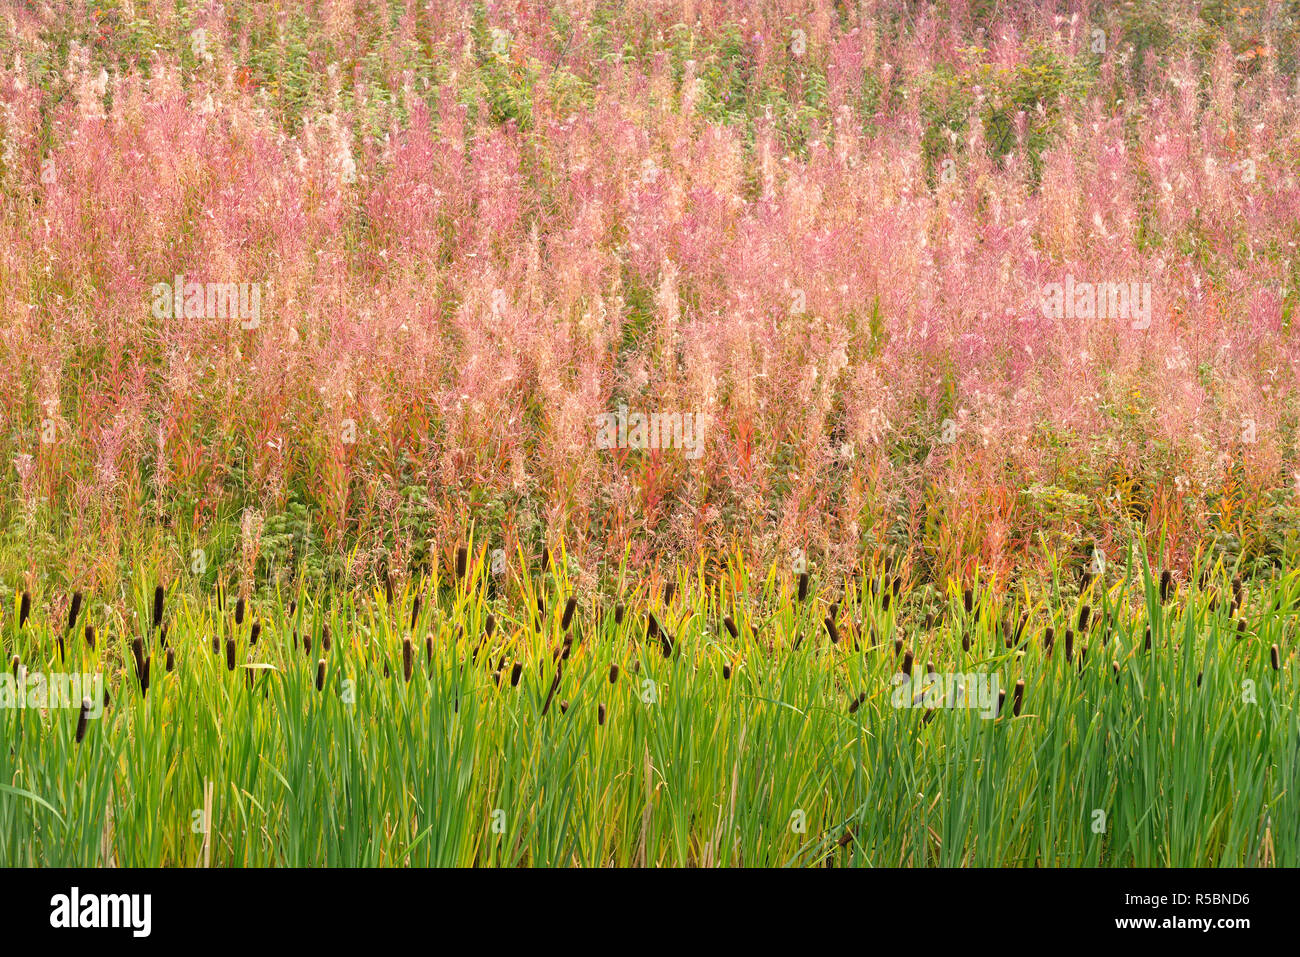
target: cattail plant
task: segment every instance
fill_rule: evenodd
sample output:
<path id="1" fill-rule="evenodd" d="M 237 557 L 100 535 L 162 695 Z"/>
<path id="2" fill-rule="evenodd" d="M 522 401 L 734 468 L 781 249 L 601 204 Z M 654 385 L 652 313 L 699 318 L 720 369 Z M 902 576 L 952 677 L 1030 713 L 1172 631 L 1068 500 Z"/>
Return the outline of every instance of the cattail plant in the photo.
<path id="1" fill-rule="evenodd" d="M 1280 669 L 1280 651 L 1278 643 L 1273 643 L 1270 648 L 1270 660 L 1272 669 L 1276 671 Z"/>
<path id="2" fill-rule="evenodd" d="M 676 586 L 675 582 L 669 581 L 663 587 L 663 605 L 666 607 L 671 605 L 673 598 L 675 594 Z"/>
<path id="3" fill-rule="evenodd" d="M 413 599 L 412 610 L 409 628 L 413 631 L 417 626 L 421 605 L 421 600 L 420 595 L 417 591 Z"/>
<path id="4" fill-rule="evenodd" d="M 150 674 L 152 657 L 151 655 L 145 658 L 141 669 L 139 673 L 139 680 L 142 697 L 146 695 L 150 684 Z"/>
<path id="5" fill-rule="evenodd" d="M 561 631 L 568 631 L 572 622 L 577 605 L 576 597 L 570 596 L 567 600 L 563 611 L 561 623 Z"/>
<path id="6" fill-rule="evenodd" d="M 326 675 L 326 660 L 323 658 L 318 661 L 317 665 L 316 680 L 315 685 L 318 692 L 323 691 Z"/>
<path id="7" fill-rule="evenodd" d="M 1073 660 L 1073 647 L 1074 635 L 1071 629 L 1067 629 L 1065 633 L 1064 642 L 1064 653 L 1067 662 Z"/>
<path id="8" fill-rule="evenodd" d="M 829 638 L 832 644 L 838 644 L 840 637 L 836 623 L 831 617 L 827 617 L 823 622 L 827 630 Z"/>
<path id="9" fill-rule="evenodd" d="M 236 603 L 234 619 L 236 627 L 242 626 L 245 613 L 245 599 L 241 596 Z"/>
<path id="10" fill-rule="evenodd" d="M 657 640 L 660 632 L 660 625 L 652 611 L 647 611 L 647 631 L 646 636 L 649 641 Z"/>
<path id="11" fill-rule="evenodd" d="M 904 655 L 902 667 L 902 672 L 906 675 L 910 677 L 912 672 L 913 662 L 914 660 L 913 653 L 909 648 Z"/>
<path id="12" fill-rule="evenodd" d="M 724 617 L 724 625 L 728 633 L 733 640 L 737 640 L 739 636 L 736 624 L 730 615 Z"/>
<path id="13" fill-rule="evenodd" d="M 615 604 L 614 615 L 614 621 L 616 626 L 621 625 L 623 622 L 625 614 L 625 605 L 621 602 Z"/>
<path id="14" fill-rule="evenodd" d="M 729 680 L 732 674 L 732 668 L 730 663 L 724 663 L 722 669 L 722 676 L 724 680 Z"/>
<path id="15" fill-rule="evenodd" d="M 1018 679 L 1013 690 L 1013 716 L 1016 717 L 1020 716 L 1022 709 L 1025 684 L 1024 679 Z"/>
<path id="16" fill-rule="evenodd" d="M 167 673 L 173 672 L 175 665 L 175 660 L 174 649 L 168 648 L 166 651 L 165 664 Z"/>
<path id="17" fill-rule="evenodd" d="M 67 627 L 67 632 L 72 632 L 76 625 L 79 614 L 82 606 L 83 598 L 82 593 L 78 590 L 73 593 L 70 606 Z"/>
<path id="18" fill-rule="evenodd" d="M 798 579 L 797 597 L 800 602 L 804 602 L 807 598 L 809 590 L 810 578 L 809 573 L 805 571 L 800 573 Z"/>
<path id="19" fill-rule="evenodd" d="M 456 577 L 458 581 L 464 581 L 467 576 L 468 564 L 468 551 L 467 546 L 462 545 L 458 547 L 456 555 Z"/>
<path id="20" fill-rule="evenodd" d="M 412 644 L 410 636 L 403 637 L 403 666 L 404 680 L 410 682 L 413 672 L 414 657 Z"/>
<path id="21" fill-rule="evenodd" d="M 29 618 L 31 606 L 31 600 L 30 595 L 27 591 L 23 591 L 20 598 L 20 605 L 18 623 L 19 630 L 24 628 Z"/>
<path id="22" fill-rule="evenodd" d="M 153 605 L 153 630 L 157 630 L 161 628 L 163 622 L 165 593 L 162 584 L 155 585 Z"/>
<path id="23" fill-rule="evenodd" d="M 597 714 L 598 726 L 604 726 L 606 715 L 606 706 L 602 703 L 598 704 Z"/>
<path id="24" fill-rule="evenodd" d="M 1043 643 L 1046 657 L 1050 659 L 1054 643 L 1054 628 L 1050 626 L 1044 630 Z"/>
<path id="25" fill-rule="evenodd" d="M 1085 604 L 1080 608 L 1078 620 L 1078 630 L 1081 636 L 1087 632 L 1091 613 L 1091 609 L 1090 605 Z"/>
<path id="26" fill-rule="evenodd" d="M 249 639 L 250 646 L 256 645 L 260 635 L 261 627 L 260 620 L 254 620 L 251 624 Z"/>
<path id="27" fill-rule="evenodd" d="M 972 588 L 966 587 L 963 592 L 963 601 L 964 613 L 968 616 L 972 614 L 973 610 L 973 601 L 974 597 Z"/>
<path id="28" fill-rule="evenodd" d="M 556 672 L 542 710 L 540 715 L 544 717 L 548 712 L 553 699 L 561 681 L 563 673 L 563 661 L 557 663 Z"/>
<path id="29" fill-rule="evenodd" d="M 234 671 L 236 666 L 236 648 L 234 638 L 228 638 L 225 644 L 226 662 L 228 671 Z"/>
<path id="30" fill-rule="evenodd" d="M 80 744 L 84 739 L 88 726 L 88 721 L 93 707 L 93 703 L 90 697 L 84 697 L 82 701 L 75 733 L 75 743 Z"/>
<path id="31" fill-rule="evenodd" d="M 612 685 L 617 682 L 619 674 L 619 669 L 617 664 L 611 664 L 609 669 L 608 678 L 610 684 Z"/>
<path id="32" fill-rule="evenodd" d="M 510 681 L 511 687 L 517 687 L 522 676 L 523 666 L 521 662 L 515 662 L 512 667 Z"/>
<path id="33" fill-rule="evenodd" d="M 86 644 L 91 650 L 95 650 L 96 634 L 93 624 L 87 623 L 84 629 L 84 635 Z"/>
<path id="34" fill-rule="evenodd" d="M 1167 603 L 1172 589 L 1173 581 L 1173 577 L 1170 570 L 1166 569 L 1161 574 L 1159 590 L 1160 602 L 1163 605 Z"/>
<path id="35" fill-rule="evenodd" d="M 326 653 L 330 652 L 332 644 L 332 635 L 330 627 L 328 623 L 323 623 L 321 633 L 321 648 Z"/>

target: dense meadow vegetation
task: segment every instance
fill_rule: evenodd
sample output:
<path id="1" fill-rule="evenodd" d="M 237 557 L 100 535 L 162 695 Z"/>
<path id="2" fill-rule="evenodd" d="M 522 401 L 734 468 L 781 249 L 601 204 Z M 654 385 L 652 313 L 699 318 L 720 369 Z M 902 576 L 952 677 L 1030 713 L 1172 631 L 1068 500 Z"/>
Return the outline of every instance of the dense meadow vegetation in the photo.
<path id="1" fill-rule="evenodd" d="M 179 865 L 1286 865 L 1300 864 L 1300 731 L 1294 675 L 1300 590 L 1300 357 L 1292 320 L 1300 289 L 1300 2 L 1076 2 L 740 0 L 417 0 L 0 2 L 0 864 Z M 93 676 L 90 706 L 45 692 L 28 696 L 32 676 Z"/>

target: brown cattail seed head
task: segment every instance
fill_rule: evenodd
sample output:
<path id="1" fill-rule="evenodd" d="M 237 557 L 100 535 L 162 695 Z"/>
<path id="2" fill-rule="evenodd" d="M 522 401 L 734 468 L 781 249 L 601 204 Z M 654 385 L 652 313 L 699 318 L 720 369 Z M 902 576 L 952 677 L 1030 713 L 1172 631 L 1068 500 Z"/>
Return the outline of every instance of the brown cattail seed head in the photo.
<path id="1" fill-rule="evenodd" d="M 673 599 L 675 592 L 675 582 L 669 582 L 664 585 L 663 592 L 663 604 L 666 606 L 670 605 Z"/>
<path id="2" fill-rule="evenodd" d="M 728 633 L 733 640 L 738 639 L 738 629 L 733 619 L 729 615 L 724 617 L 724 625 Z"/>
<path id="3" fill-rule="evenodd" d="M 523 667 L 522 663 L 518 662 L 515 662 L 512 668 L 510 681 L 511 687 L 517 687 L 521 678 Z"/>
<path id="4" fill-rule="evenodd" d="M 318 661 L 316 679 L 316 688 L 318 692 L 323 691 L 326 675 L 326 662 L 323 658 Z"/>
<path id="5" fill-rule="evenodd" d="M 494 633 L 496 625 L 496 619 L 494 614 L 489 612 L 485 620 L 484 630 L 486 637 L 490 638 Z"/>
<path id="6" fill-rule="evenodd" d="M 322 625 L 321 644 L 323 651 L 327 652 L 331 651 L 332 637 L 330 628 L 328 624 Z"/>
<path id="7" fill-rule="evenodd" d="M 235 611 L 235 618 L 234 618 L 236 626 L 242 626 L 245 610 L 245 599 L 241 596 L 237 601 Z"/>
<path id="8" fill-rule="evenodd" d="M 562 616 L 561 627 L 561 631 L 567 631 L 571 625 L 577 605 L 576 597 L 570 596 L 566 602 Z"/>
<path id="9" fill-rule="evenodd" d="M 1152 648 L 1152 635 L 1150 626 L 1147 626 L 1145 630 L 1144 643 L 1144 649 L 1148 651 Z"/>
<path id="10" fill-rule="evenodd" d="M 1276 671 L 1280 669 L 1280 650 L 1278 644 L 1275 643 L 1271 645 L 1270 652 L 1270 659 L 1272 668 Z"/>
<path id="11" fill-rule="evenodd" d="M 1081 635 L 1087 632 L 1091 611 L 1090 606 L 1086 604 L 1081 607 L 1078 622 L 1078 630 Z"/>
<path id="12" fill-rule="evenodd" d="M 653 613 L 648 611 L 647 614 L 647 639 L 653 640 L 658 637 L 660 630 L 659 624 Z"/>
<path id="13" fill-rule="evenodd" d="M 810 579 L 809 573 L 805 572 L 800 572 L 798 580 L 798 601 L 805 601 L 808 595 Z"/>
<path id="14" fill-rule="evenodd" d="M 839 634 L 837 626 L 833 618 L 827 617 L 824 622 L 827 631 L 832 644 L 838 644 L 839 640 Z"/>
<path id="15" fill-rule="evenodd" d="M 456 573 L 457 579 L 462 580 L 466 577 L 468 561 L 468 551 L 466 546 L 463 545 L 458 548 L 456 556 Z"/>
<path id="16" fill-rule="evenodd" d="M 903 673 L 910 677 L 911 675 L 914 659 L 912 651 L 909 649 L 904 656 L 902 669 Z"/>
<path id="17" fill-rule="evenodd" d="M 418 593 L 413 597 L 412 612 L 410 622 L 410 629 L 414 630 L 417 624 L 419 616 L 421 604 L 420 596 Z"/>
<path id="18" fill-rule="evenodd" d="M 250 645 L 256 645 L 257 642 L 260 635 L 261 626 L 259 620 L 254 620 L 251 625 L 250 634 Z"/>
<path id="19" fill-rule="evenodd" d="M 93 706 L 93 702 L 89 697 L 85 697 L 82 701 L 75 734 L 75 743 L 80 744 L 84 738 L 87 730 L 89 717 Z"/>
<path id="20" fill-rule="evenodd" d="M 1025 684 L 1024 680 L 1021 679 L 1016 682 L 1013 692 L 1013 716 L 1018 716 L 1021 714 Z"/>
<path id="21" fill-rule="evenodd" d="M 1173 581 L 1172 573 L 1166 568 L 1161 575 L 1159 592 L 1160 598 L 1160 602 L 1163 606 L 1167 602 L 1172 589 Z"/>
<path id="22" fill-rule="evenodd" d="M 611 685 L 617 682 L 619 674 L 619 669 L 617 664 L 611 664 L 609 671 L 608 680 Z"/>
<path id="23" fill-rule="evenodd" d="M 597 717 L 598 719 L 598 725 L 603 726 L 605 722 L 606 714 L 606 706 L 602 703 L 598 705 Z"/>
<path id="24" fill-rule="evenodd" d="M 1072 631 L 1067 629 L 1065 633 L 1064 645 L 1065 649 L 1065 656 L 1068 662 L 1073 656 L 1073 640 L 1074 636 Z"/>
<path id="25" fill-rule="evenodd" d="M 162 584 L 157 584 L 154 592 L 153 613 L 153 628 L 157 629 L 161 627 L 163 619 L 165 594 Z"/>
<path id="26" fill-rule="evenodd" d="M 236 666 L 236 650 L 235 643 L 233 638 L 228 638 L 225 644 L 226 662 L 228 671 L 233 671 Z"/>
<path id="27" fill-rule="evenodd" d="M 409 682 L 413 672 L 413 650 L 411 641 L 409 635 L 403 639 L 403 667 L 404 679 Z"/>
<path id="28" fill-rule="evenodd" d="M 615 625 L 621 625 L 623 621 L 625 613 L 625 606 L 622 602 L 616 604 L 614 614 Z"/>
<path id="29" fill-rule="evenodd" d="M 166 666 L 166 670 L 169 674 L 174 670 L 175 664 L 175 659 L 174 650 L 168 647 L 166 654 L 165 662 Z"/>
<path id="30" fill-rule="evenodd" d="M 93 624 L 87 623 L 84 630 L 85 640 L 88 647 L 93 650 L 95 647 L 96 634 Z"/>
<path id="31" fill-rule="evenodd" d="M 20 600 L 19 621 L 18 627 L 20 629 L 24 627 L 30 615 L 31 601 L 29 593 L 24 591 L 21 596 Z"/>
<path id="32" fill-rule="evenodd" d="M 970 615 L 973 610 L 973 590 L 970 588 L 965 588 L 963 594 L 963 603 L 965 614 Z"/>
<path id="33" fill-rule="evenodd" d="M 74 591 L 71 601 L 67 627 L 68 631 L 72 631 L 75 627 L 82 605 L 83 597 L 81 591 Z"/>
<path id="34" fill-rule="evenodd" d="M 732 673 L 732 669 L 730 663 L 724 663 L 722 670 L 722 675 L 725 680 L 729 680 Z"/>

